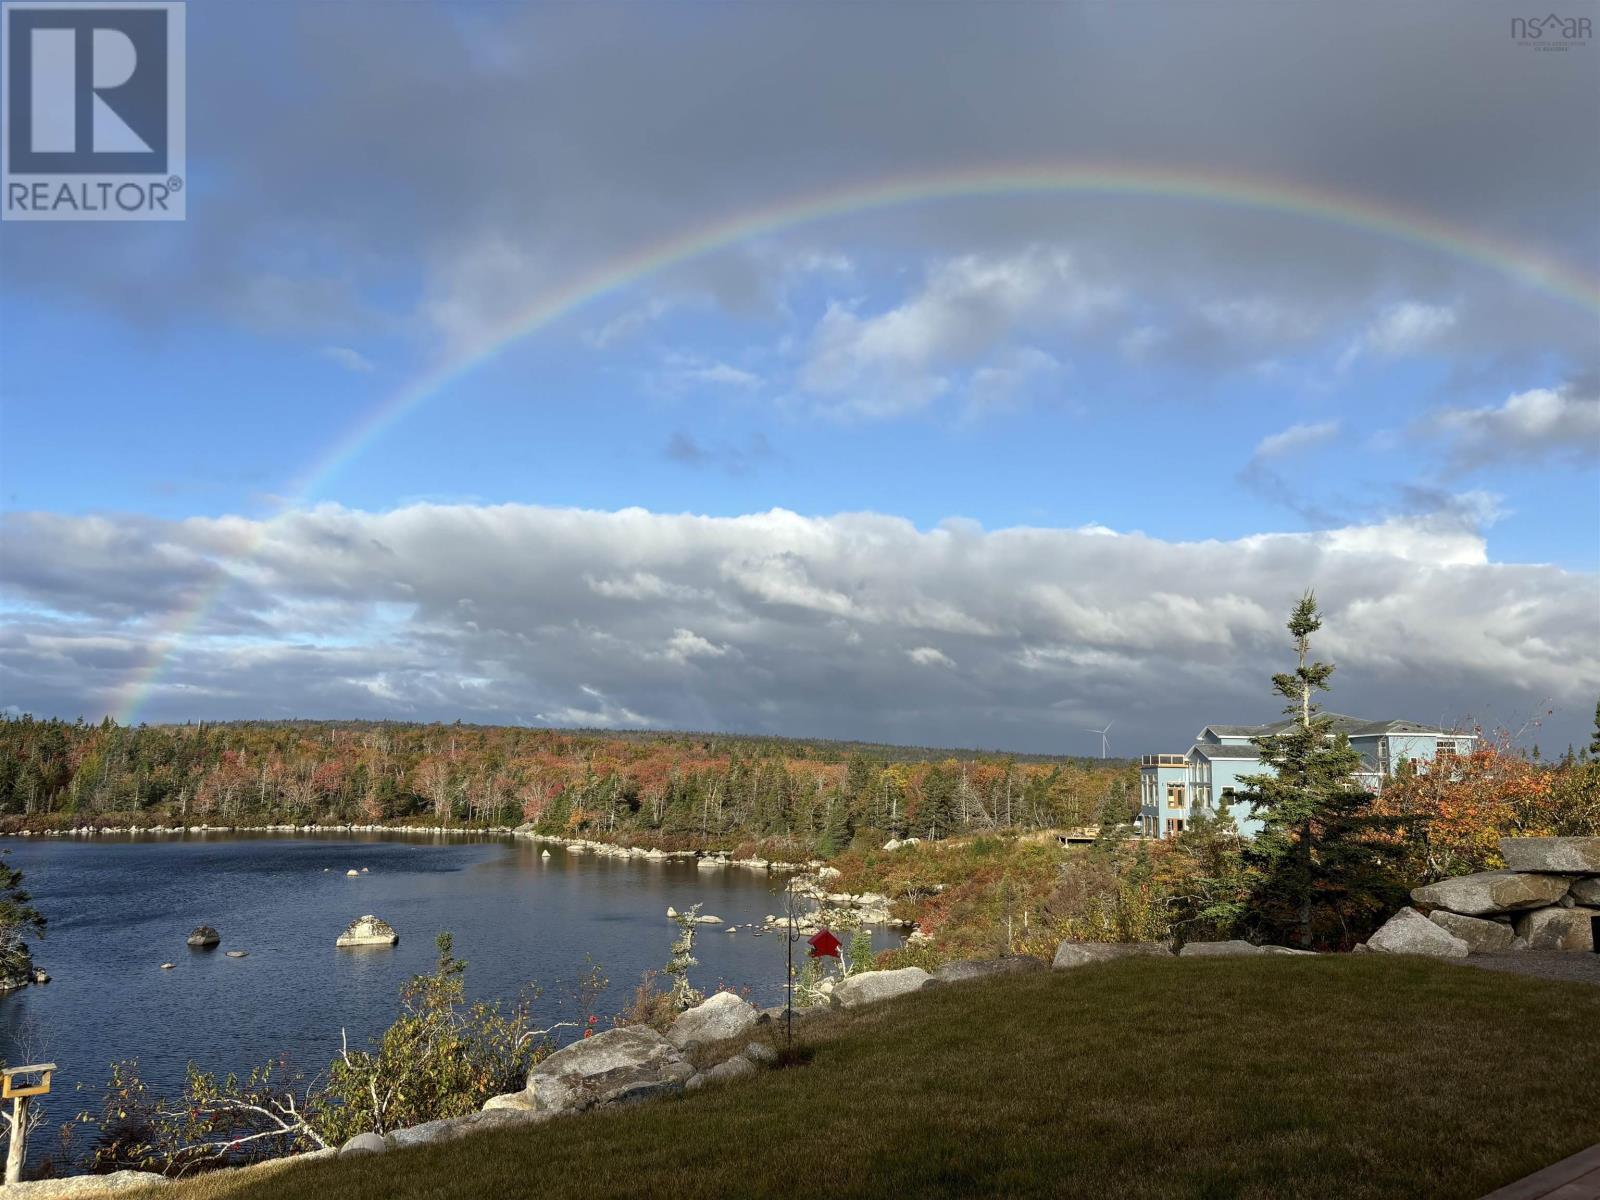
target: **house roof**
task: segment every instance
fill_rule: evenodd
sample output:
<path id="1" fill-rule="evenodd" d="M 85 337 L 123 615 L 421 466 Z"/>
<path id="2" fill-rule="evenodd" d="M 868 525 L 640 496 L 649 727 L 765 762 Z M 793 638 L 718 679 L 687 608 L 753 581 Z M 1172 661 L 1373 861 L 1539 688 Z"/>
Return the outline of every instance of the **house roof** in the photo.
<path id="1" fill-rule="evenodd" d="M 1188 753 L 1197 753 L 1210 759 L 1259 760 L 1259 752 L 1254 745 L 1226 745 L 1197 742 Z"/>
<path id="2" fill-rule="evenodd" d="M 1326 722 L 1332 732 L 1343 733 L 1351 737 L 1391 734 L 1410 734 L 1467 737 L 1473 736 L 1448 729 L 1395 718 L 1374 721 L 1344 714 L 1326 712 L 1317 714 L 1317 720 Z M 1286 717 L 1275 722 L 1261 725 L 1208 725 L 1201 731 L 1202 735 L 1208 731 L 1219 737 L 1260 737 L 1284 732 L 1296 722 L 1294 718 Z"/>

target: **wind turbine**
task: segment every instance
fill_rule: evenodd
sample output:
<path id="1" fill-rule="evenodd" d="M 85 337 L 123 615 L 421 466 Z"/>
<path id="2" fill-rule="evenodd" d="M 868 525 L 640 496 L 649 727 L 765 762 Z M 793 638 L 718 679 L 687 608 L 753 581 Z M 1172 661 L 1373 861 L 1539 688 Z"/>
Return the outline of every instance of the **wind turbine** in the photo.
<path id="1" fill-rule="evenodd" d="M 1108 722 L 1106 726 L 1100 729 L 1089 729 L 1086 731 L 1098 734 L 1101 738 L 1102 742 L 1102 752 L 1101 757 L 1103 761 L 1107 757 L 1109 745 L 1108 732 L 1114 722 Z"/>

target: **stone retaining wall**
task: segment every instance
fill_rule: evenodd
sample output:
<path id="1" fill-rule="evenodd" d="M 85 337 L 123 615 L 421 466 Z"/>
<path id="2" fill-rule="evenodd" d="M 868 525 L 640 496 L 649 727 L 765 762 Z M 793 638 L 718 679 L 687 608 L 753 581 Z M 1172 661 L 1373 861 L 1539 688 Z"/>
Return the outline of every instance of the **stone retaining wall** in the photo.
<path id="1" fill-rule="evenodd" d="M 1413 889 L 1411 896 L 1414 906 L 1403 909 L 1368 940 L 1368 950 L 1450 957 L 1513 951 L 1586 952 L 1594 951 L 1593 919 L 1600 916 L 1600 837 L 1528 837 L 1500 839 L 1500 851 L 1508 866 L 1504 870 L 1474 873 Z"/>

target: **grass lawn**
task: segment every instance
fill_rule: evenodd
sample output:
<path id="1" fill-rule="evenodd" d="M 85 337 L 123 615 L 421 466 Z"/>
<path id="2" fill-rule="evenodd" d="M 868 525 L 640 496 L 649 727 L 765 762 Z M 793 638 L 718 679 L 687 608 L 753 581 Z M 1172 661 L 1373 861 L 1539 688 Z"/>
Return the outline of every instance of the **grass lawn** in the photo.
<path id="1" fill-rule="evenodd" d="M 1600 1063 L 1600 988 L 1535 980 L 1426 961 L 1374 955 L 1312 959 L 1140 960 L 946 987 L 820 1020 L 812 1063 L 666 1102 L 491 1134 L 433 1148 L 202 1179 L 158 1193 L 173 1200 L 380 1200 L 432 1197 L 595 1197 L 924 1196 L 1473 1198 L 1600 1140 L 1592 1106 Z"/>

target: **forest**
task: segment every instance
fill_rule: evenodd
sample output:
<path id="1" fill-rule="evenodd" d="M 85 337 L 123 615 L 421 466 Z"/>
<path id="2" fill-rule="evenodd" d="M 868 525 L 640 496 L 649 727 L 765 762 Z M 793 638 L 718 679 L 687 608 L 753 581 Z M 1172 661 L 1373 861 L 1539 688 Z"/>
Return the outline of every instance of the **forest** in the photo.
<path id="1" fill-rule="evenodd" d="M 514 825 L 529 822 L 551 834 L 692 838 L 702 844 L 734 838 L 785 839 L 826 854 L 843 848 L 860 832 L 939 838 L 966 831 L 1076 826 L 1131 817 L 1137 797 L 1137 767 L 1129 761 L 1029 756 L 714 734 L 600 732 L 489 726 L 355 722 L 242 722 L 164 726 L 72 723 L 23 717 L 0 720 L 0 822 L 7 827 L 170 822 L 242 825 L 328 822 Z"/>

